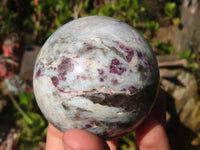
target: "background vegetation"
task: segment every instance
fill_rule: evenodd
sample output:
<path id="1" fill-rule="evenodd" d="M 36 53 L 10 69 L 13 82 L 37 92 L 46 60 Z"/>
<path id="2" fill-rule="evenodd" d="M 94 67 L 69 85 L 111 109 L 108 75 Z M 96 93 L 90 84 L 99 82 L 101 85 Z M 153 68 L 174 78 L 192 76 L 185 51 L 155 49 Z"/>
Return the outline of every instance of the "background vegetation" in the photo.
<path id="1" fill-rule="evenodd" d="M 156 54 L 157 55 L 172 54 L 174 49 L 173 48 L 172 43 L 164 41 L 157 36 L 157 31 L 162 27 L 171 25 L 174 26 L 180 26 L 180 18 L 178 9 L 180 5 L 180 1 L 162 0 L 98 0 L 31 0 L 4 0 L 0 2 L 0 45 L 2 45 L 6 37 L 12 33 L 16 33 L 18 36 L 18 42 L 22 45 L 28 43 L 33 43 L 41 46 L 47 38 L 59 27 L 71 20 L 90 15 L 102 15 L 114 17 L 123 21 L 136 28 L 148 40 Z M 47 123 L 41 114 L 37 106 L 32 92 L 30 82 L 25 84 L 30 87 L 23 92 L 17 92 L 17 94 L 13 94 L 5 89 L 0 92 L 0 99 L 6 99 L 6 105 L 0 114 L 4 119 L 12 121 L 12 125 L 15 129 L 15 137 L 13 149 L 27 150 L 43 149 L 40 142 L 45 141 L 45 139 L 47 128 Z M 128 150 L 135 150 L 135 136 L 134 132 L 118 140 L 119 142 L 119 149 Z M 195 56 L 191 50 L 181 53 L 181 58 L 187 59 L 190 64 L 194 63 Z M 3 56 L 3 48 L 1 52 L 2 56 L 2 62 L 10 58 Z M 17 72 L 10 71 L 8 74 L 17 74 Z M 4 81 L 7 77 L 1 77 L 1 81 Z M 0 142 L 1 146 L 4 144 L 2 139 Z M 196 69 L 198 71 L 198 65 Z"/>

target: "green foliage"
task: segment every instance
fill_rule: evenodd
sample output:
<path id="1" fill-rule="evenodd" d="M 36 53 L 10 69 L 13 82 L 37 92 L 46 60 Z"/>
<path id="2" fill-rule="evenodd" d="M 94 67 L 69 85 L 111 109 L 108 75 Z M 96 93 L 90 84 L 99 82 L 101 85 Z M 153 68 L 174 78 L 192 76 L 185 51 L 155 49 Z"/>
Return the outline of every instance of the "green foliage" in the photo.
<path id="1" fill-rule="evenodd" d="M 47 124 L 46 122 L 37 110 L 38 110 L 36 104 L 34 104 L 35 102 L 34 95 L 26 91 L 24 92 L 19 93 L 19 106 L 22 110 L 23 112 L 22 114 L 19 110 L 18 113 L 20 113 L 22 117 L 17 121 L 18 125 L 21 129 L 19 133 L 20 135 L 20 140 L 22 140 L 28 142 L 32 142 L 34 143 L 43 140 L 45 137 L 47 128 Z M 24 112 L 25 114 L 25 115 L 23 114 Z"/>
<path id="2" fill-rule="evenodd" d="M 164 10 L 166 17 L 165 19 L 170 20 L 174 25 L 178 26 L 180 23 L 180 18 L 176 16 L 177 12 L 177 4 L 174 2 L 167 2 L 165 5 Z"/>
<path id="3" fill-rule="evenodd" d="M 118 149 L 123 150 L 135 150 L 136 142 L 135 132 L 132 132 L 124 136 L 118 140 L 118 145 L 119 143 Z"/>
<path id="4" fill-rule="evenodd" d="M 18 123 L 21 129 L 19 135 L 20 133 L 20 139 L 26 142 L 34 142 L 32 143 L 38 142 L 44 139 L 46 135 L 47 127 L 47 125 L 43 118 L 42 118 L 40 114 L 32 112 L 28 112 L 27 115 L 30 119 L 32 121 L 27 121 L 27 119 L 23 118 L 22 117 L 19 121 L 18 119 Z"/>
<path id="5" fill-rule="evenodd" d="M 175 15 L 177 7 L 175 2 L 168 2 L 165 4 L 164 11 L 168 18 L 173 18 Z"/>
<path id="6" fill-rule="evenodd" d="M 141 32 L 144 33 L 148 30 L 152 32 L 152 36 L 159 27 L 159 24 L 153 20 L 153 18 L 150 14 L 150 12 L 146 9 L 143 1 L 135 0 L 114 0 L 113 2 L 103 1 L 99 1 L 91 2 L 91 0 L 77 0 L 73 1 L 67 0 L 56 0 L 58 1 L 50 0 L 45 0 L 39 1 L 36 5 L 35 0 L 28 1 L 24 1 L 23 5 L 18 1 L 8 1 L 6 7 L 0 7 L 0 26 L 1 30 L 0 35 L 18 31 L 25 34 L 22 36 L 28 36 L 28 40 L 41 44 L 58 28 L 62 25 L 73 19 L 80 17 L 91 15 L 100 15 L 111 16 L 126 22 L 132 26 L 136 28 L 140 28 Z M 22 7 L 25 15 L 22 15 L 22 12 L 19 11 Z M 17 17 L 21 15 L 23 17 Z M 26 34 L 29 33 L 29 35 Z"/>
<path id="7" fill-rule="evenodd" d="M 187 61 L 187 67 L 190 68 L 195 72 L 197 72 L 198 71 L 199 73 L 199 65 L 197 64 L 195 60 L 196 56 L 191 50 L 185 50 L 187 51 L 182 51 L 180 54 L 180 58 L 188 60 Z"/>
<path id="8" fill-rule="evenodd" d="M 88 13 L 88 15 L 98 15 L 107 16 L 111 16 L 118 19 L 123 21 L 129 23 L 130 25 L 137 26 L 139 19 L 140 12 L 144 11 L 144 9 L 140 9 L 141 6 L 139 6 L 138 0 L 117 0 L 113 3 L 105 3 L 105 4 L 100 6 L 98 9 L 94 8 L 91 9 Z"/>
<path id="9" fill-rule="evenodd" d="M 159 23 L 154 21 L 149 21 L 144 24 L 144 28 L 148 29 L 149 30 L 150 30 L 155 33 L 159 28 Z"/>
<path id="10" fill-rule="evenodd" d="M 126 22 L 132 26 L 137 28 L 139 23 L 144 22 L 144 26 L 143 30 L 146 30 L 152 28 L 152 26 L 159 26 L 158 23 L 153 22 L 149 16 L 150 16 L 148 11 L 147 10 L 143 5 L 143 2 L 141 2 L 137 0 L 116 0 L 115 3 L 109 3 L 101 6 L 98 11 L 95 12 L 99 15 L 110 16 L 111 16 L 118 19 L 123 21 Z M 93 14 L 94 16 L 94 13 Z M 149 27 L 151 28 L 148 28 Z"/>
<path id="11" fill-rule="evenodd" d="M 27 143 L 22 143 L 19 148 L 21 150 L 38 150 L 35 144 L 31 142 L 25 142 Z"/>
<path id="12" fill-rule="evenodd" d="M 197 57 L 196 56 L 195 54 L 190 51 L 192 50 L 186 50 L 188 51 L 184 51 L 180 53 L 180 58 L 185 59 L 189 62 L 195 61 L 193 60 Z"/>
<path id="13" fill-rule="evenodd" d="M 19 93 L 18 98 L 19 96 L 19 104 L 24 111 L 26 112 L 30 112 L 31 110 L 31 101 L 32 103 L 34 99 L 34 95 L 26 91 L 24 92 Z"/>
<path id="14" fill-rule="evenodd" d="M 152 38 L 153 38 L 153 37 L 158 29 L 159 29 L 159 23 L 154 21 L 149 21 L 145 22 L 142 29 L 144 30 L 142 30 L 143 32 L 150 31 L 150 33 L 149 37 Z M 143 34 L 145 34 L 144 32 Z"/>
<path id="15" fill-rule="evenodd" d="M 32 20 L 33 24 L 34 38 L 33 40 L 37 40 L 39 43 L 44 42 L 44 40 L 58 28 L 63 24 L 67 22 L 68 20 L 73 18 L 71 9 L 70 8 L 70 1 L 68 0 L 65 1 L 61 0 L 53 1 L 55 0 L 47 0 L 39 1 L 38 5 L 36 5 L 34 4 L 34 0 L 30 0 L 30 4 L 33 9 Z"/>
<path id="16" fill-rule="evenodd" d="M 98 15 L 105 16 L 113 16 L 114 12 L 116 8 L 114 4 L 110 3 L 103 5 L 99 10 Z"/>
<path id="17" fill-rule="evenodd" d="M 8 112 L 5 111 L 4 113 L 9 114 L 8 118 L 12 118 L 16 123 L 17 127 L 17 142 L 20 147 L 20 150 L 31 149 L 37 150 L 36 149 L 38 145 L 38 142 L 43 141 L 44 141 L 46 137 L 47 127 L 47 122 L 43 117 L 40 112 L 37 105 L 33 94 L 26 91 L 24 92 L 19 93 L 18 97 L 15 97 L 11 95 L 13 94 L 9 94 L 10 99 L 12 103 L 6 106 L 6 110 L 8 110 Z M 27 148 L 28 145 L 31 148 Z"/>
<path id="18" fill-rule="evenodd" d="M 171 54 L 173 51 L 173 46 L 169 43 L 163 43 L 162 40 L 158 39 L 159 40 L 155 43 L 156 42 L 152 42 L 150 43 L 152 47 L 153 47 L 157 50 L 157 54 Z"/>

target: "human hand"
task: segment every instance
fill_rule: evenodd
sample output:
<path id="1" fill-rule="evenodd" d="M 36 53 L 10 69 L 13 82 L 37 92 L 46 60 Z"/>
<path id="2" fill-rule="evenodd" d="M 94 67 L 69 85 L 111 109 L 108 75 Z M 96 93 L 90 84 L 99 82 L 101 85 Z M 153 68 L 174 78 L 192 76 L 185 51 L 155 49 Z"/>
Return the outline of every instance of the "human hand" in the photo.
<path id="1" fill-rule="evenodd" d="M 47 135 L 47 137 L 46 150 L 110 150 L 115 150 L 117 149 L 117 145 L 116 141 L 106 141 L 91 133 L 83 130 L 78 129 L 74 129 L 70 130 L 65 133 L 63 133 L 56 129 L 53 125 L 49 124 Z M 168 141 L 167 136 L 164 129 L 165 119 L 165 98 L 164 94 L 162 90 L 160 90 L 157 100 L 153 109 L 149 116 L 136 130 L 137 149 L 140 150 L 170 150 L 169 142 Z"/>

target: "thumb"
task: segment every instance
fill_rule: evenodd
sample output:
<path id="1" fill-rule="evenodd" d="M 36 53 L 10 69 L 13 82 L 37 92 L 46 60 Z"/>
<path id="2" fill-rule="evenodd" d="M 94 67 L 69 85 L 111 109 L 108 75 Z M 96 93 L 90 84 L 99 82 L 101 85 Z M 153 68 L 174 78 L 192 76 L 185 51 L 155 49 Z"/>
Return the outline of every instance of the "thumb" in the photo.
<path id="1" fill-rule="evenodd" d="M 104 140 L 93 134 L 87 131 L 78 129 L 73 129 L 66 132 L 63 137 L 63 142 L 66 150 L 109 150 L 109 147 L 105 140 Z"/>

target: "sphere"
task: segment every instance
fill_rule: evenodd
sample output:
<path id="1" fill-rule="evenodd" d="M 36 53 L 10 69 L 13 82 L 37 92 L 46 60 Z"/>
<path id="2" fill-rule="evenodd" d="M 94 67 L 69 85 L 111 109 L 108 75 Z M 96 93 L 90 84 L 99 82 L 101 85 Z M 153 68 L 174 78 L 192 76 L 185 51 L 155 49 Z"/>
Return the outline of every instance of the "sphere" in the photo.
<path id="1" fill-rule="evenodd" d="M 159 71 L 156 58 L 151 48 L 145 39 L 134 28 L 119 20 L 110 17 L 100 16 L 89 16 L 74 20 L 64 25 L 49 37 L 39 52 L 35 65 L 33 78 L 34 92 L 37 102 L 46 119 L 62 132 L 75 128 L 86 130 L 95 134 L 105 139 L 113 139 L 121 136 L 133 130 L 142 122 L 152 109 L 157 94 L 159 83 Z"/>

